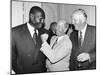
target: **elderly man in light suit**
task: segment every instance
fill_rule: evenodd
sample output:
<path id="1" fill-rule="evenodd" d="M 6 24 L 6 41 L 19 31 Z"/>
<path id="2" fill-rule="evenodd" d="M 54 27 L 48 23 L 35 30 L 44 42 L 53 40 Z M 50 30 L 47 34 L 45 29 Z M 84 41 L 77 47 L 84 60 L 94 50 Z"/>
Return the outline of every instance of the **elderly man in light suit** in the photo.
<path id="1" fill-rule="evenodd" d="M 47 58 L 46 63 L 47 71 L 51 72 L 52 71 L 68 71 L 69 69 L 69 63 L 70 57 L 72 46 L 72 44 L 70 40 L 68 35 L 65 34 L 66 30 L 67 28 L 68 30 L 68 26 L 66 26 L 66 21 L 64 20 L 62 20 L 57 23 L 57 27 L 56 32 L 57 36 L 53 36 L 51 39 L 50 46 L 47 42 L 48 35 L 46 34 L 45 34 L 41 36 L 42 42 L 41 52 L 42 52 L 46 55 L 48 59 Z"/>

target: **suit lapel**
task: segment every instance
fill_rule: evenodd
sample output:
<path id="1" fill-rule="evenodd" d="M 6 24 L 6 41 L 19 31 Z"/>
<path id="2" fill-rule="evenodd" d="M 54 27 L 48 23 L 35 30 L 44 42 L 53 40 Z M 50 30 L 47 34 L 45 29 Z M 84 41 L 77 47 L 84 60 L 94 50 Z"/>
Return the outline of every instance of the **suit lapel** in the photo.
<path id="1" fill-rule="evenodd" d="M 75 31 L 73 34 L 72 39 L 73 37 L 72 41 L 73 39 L 72 44 L 75 44 L 73 45 L 74 47 L 74 48 L 78 50 L 79 47 L 78 42 L 78 31 Z"/>
<path id="2" fill-rule="evenodd" d="M 28 47 L 32 47 L 30 48 L 30 52 L 31 52 L 33 56 L 32 55 L 33 61 L 33 63 L 36 63 L 37 61 L 40 48 L 41 42 L 39 36 L 37 38 L 37 45 L 35 45 L 35 44 L 28 29 L 27 24 L 25 24 L 23 28 L 23 31 L 24 37 L 23 37 L 27 43 L 27 45 L 31 45 Z"/>
<path id="3" fill-rule="evenodd" d="M 54 39 L 54 40 L 51 41 L 50 46 L 52 47 L 54 44 L 57 38 L 56 36 Z"/>
<path id="4" fill-rule="evenodd" d="M 27 22 L 24 26 L 24 30 L 23 28 L 24 32 L 25 36 L 26 34 L 26 37 L 32 40 L 32 39 L 31 35 L 27 26 Z"/>
<path id="5" fill-rule="evenodd" d="M 27 26 L 27 23 L 26 23 L 24 28 L 24 32 L 27 38 L 29 39 L 34 43 L 33 39 L 31 35 Z M 37 43 L 38 47 L 40 42 L 41 44 L 40 36 L 39 34 L 37 37 L 37 41 L 36 39 Z"/>
<path id="6" fill-rule="evenodd" d="M 64 37 L 58 42 L 57 43 L 53 48 L 55 48 L 62 44 L 62 43 L 64 39 Z M 54 44 L 57 38 L 56 38 L 53 43 Z"/>
<path id="7" fill-rule="evenodd" d="M 71 35 L 70 40 L 71 38 L 72 44 L 73 47 L 72 48 L 72 56 L 77 56 L 79 48 L 78 41 L 78 31 L 76 29 Z"/>
<path id="8" fill-rule="evenodd" d="M 81 49 L 86 48 L 87 44 L 87 43 L 89 39 L 88 36 L 89 38 L 89 29 L 88 24 L 87 26 L 84 38 L 83 43 Z"/>

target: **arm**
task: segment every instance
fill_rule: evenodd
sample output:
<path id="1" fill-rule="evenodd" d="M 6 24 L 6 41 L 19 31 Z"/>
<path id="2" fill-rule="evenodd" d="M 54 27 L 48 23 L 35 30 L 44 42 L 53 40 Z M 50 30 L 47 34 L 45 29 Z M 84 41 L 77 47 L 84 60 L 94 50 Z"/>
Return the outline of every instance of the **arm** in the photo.
<path id="1" fill-rule="evenodd" d="M 50 45 L 46 42 L 42 44 L 41 50 L 48 58 L 51 62 L 51 63 L 55 63 L 59 61 L 69 54 L 71 50 L 72 46 L 72 45 L 70 40 L 63 40 L 62 44 L 58 45 L 60 46 L 54 49 L 51 48 Z"/>
<path id="2" fill-rule="evenodd" d="M 96 59 L 96 48 L 94 48 L 90 53 L 89 51 L 90 59 L 90 63 L 95 61 Z"/>
<path id="3" fill-rule="evenodd" d="M 16 70 L 16 66 L 17 54 L 15 53 L 17 53 L 15 44 L 14 37 L 15 35 L 13 31 L 12 33 L 12 42 L 11 40 L 12 44 L 12 48 L 11 52 L 12 56 L 11 55 L 12 58 L 11 59 L 12 63 L 11 61 L 12 65 L 12 68 L 15 72 Z"/>
<path id="4" fill-rule="evenodd" d="M 93 48 L 94 49 L 89 52 L 84 52 L 78 55 L 77 60 L 83 62 L 87 60 L 89 60 L 90 63 L 94 62 L 96 59 L 96 50 L 97 49 Z"/>

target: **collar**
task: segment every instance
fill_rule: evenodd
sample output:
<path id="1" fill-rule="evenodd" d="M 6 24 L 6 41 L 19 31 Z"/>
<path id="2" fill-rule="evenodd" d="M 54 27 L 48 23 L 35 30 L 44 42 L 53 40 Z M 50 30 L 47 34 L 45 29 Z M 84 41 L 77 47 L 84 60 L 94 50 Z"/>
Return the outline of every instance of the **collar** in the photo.
<path id="1" fill-rule="evenodd" d="M 65 35 L 58 37 L 58 42 L 62 39 Z"/>
<path id="2" fill-rule="evenodd" d="M 32 37 L 33 37 L 33 35 L 35 31 L 34 32 L 35 28 L 28 23 L 27 22 L 27 26 Z M 36 30 L 37 35 L 38 34 L 38 30 Z"/>
<path id="3" fill-rule="evenodd" d="M 30 31 L 34 31 L 35 28 L 28 23 L 27 24 L 28 28 Z"/>
<path id="4" fill-rule="evenodd" d="M 85 27 L 80 31 L 83 33 L 86 31 L 87 25 L 86 23 Z"/>
<path id="5" fill-rule="evenodd" d="M 81 30 L 82 34 L 82 38 L 84 38 L 87 26 L 87 23 L 84 28 Z M 78 32 L 80 33 L 80 31 Z M 80 36 L 80 34 L 78 35 Z"/>

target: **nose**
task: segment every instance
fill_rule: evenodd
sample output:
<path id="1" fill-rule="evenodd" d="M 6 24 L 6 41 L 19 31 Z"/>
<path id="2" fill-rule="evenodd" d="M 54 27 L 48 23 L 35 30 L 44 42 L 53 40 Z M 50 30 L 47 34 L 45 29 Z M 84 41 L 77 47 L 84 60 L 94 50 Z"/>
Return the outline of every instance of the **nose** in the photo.
<path id="1" fill-rule="evenodd" d="M 43 23 L 44 21 L 44 19 L 42 18 L 40 18 L 40 22 Z"/>
<path id="2" fill-rule="evenodd" d="M 72 20 L 72 24 L 75 24 L 75 22 L 76 21 Z"/>

